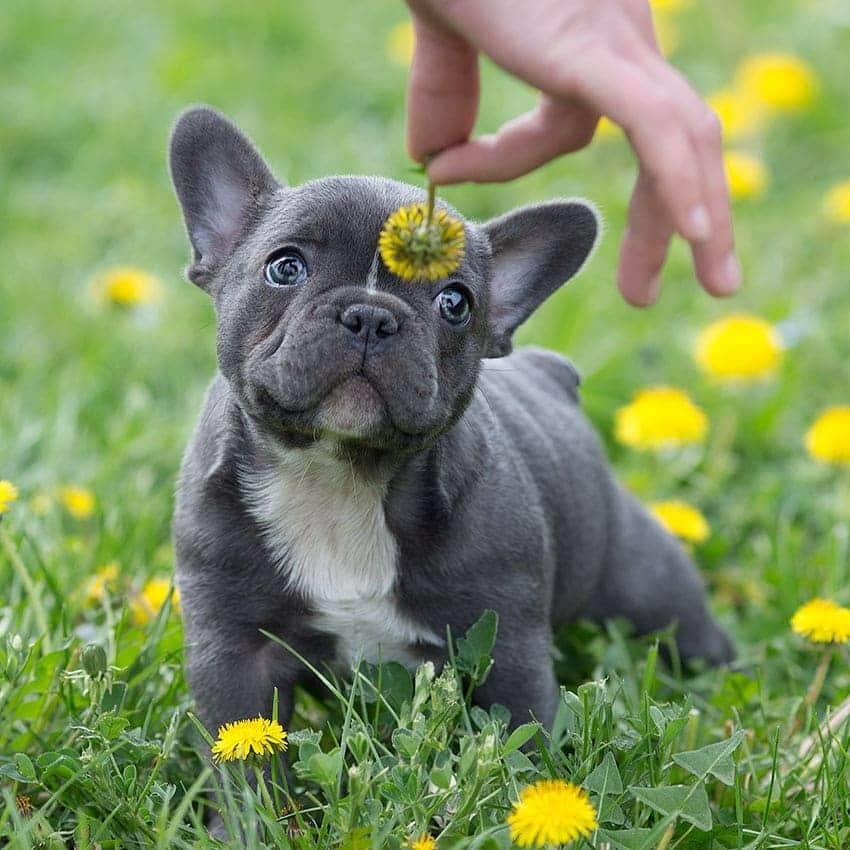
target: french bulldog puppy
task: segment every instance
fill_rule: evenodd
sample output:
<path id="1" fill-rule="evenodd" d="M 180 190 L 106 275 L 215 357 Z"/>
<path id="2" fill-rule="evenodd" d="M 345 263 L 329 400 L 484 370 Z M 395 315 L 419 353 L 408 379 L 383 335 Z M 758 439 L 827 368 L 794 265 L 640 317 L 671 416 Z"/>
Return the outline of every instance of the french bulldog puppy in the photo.
<path id="1" fill-rule="evenodd" d="M 289 721 L 293 686 L 309 675 L 302 663 L 260 631 L 276 634 L 314 664 L 347 667 L 360 658 L 415 664 L 445 658 L 446 625 L 459 636 L 489 607 L 500 615 L 492 672 L 475 697 L 484 706 L 498 701 L 511 711 L 514 724 L 534 717 L 550 725 L 559 699 L 550 653 L 553 626 L 579 618 L 627 617 L 641 634 L 676 622 L 680 656 L 722 663 L 732 659 L 732 645 L 709 613 L 701 581 L 686 553 L 613 478 L 601 447 L 579 406 L 577 372 L 562 356 L 531 348 L 511 354 L 513 332 L 546 298 L 580 270 L 595 246 L 600 227 L 594 210 L 584 201 L 562 200 L 527 206 L 483 224 L 464 221 L 466 254 L 456 273 L 434 283 L 402 281 L 387 270 L 375 248 L 383 224 L 393 210 L 425 199 L 416 187 L 376 177 L 330 177 L 290 188 L 276 180 L 254 147 L 236 127 L 211 108 L 197 107 L 180 116 L 170 140 L 170 169 L 193 251 L 187 277 L 212 296 L 217 316 L 219 372 L 213 380 L 180 474 L 174 527 L 188 679 L 202 719 L 212 731 L 225 722 L 270 713 L 274 687 L 278 687 L 280 721 Z"/>

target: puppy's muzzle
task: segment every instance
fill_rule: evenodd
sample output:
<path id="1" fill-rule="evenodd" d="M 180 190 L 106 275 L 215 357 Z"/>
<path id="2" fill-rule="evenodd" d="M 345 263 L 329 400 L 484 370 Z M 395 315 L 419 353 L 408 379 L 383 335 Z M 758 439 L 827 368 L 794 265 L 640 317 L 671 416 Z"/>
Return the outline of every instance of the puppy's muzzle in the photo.
<path id="1" fill-rule="evenodd" d="M 399 329 L 399 322 L 397 318 L 389 309 L 373 304 L 355 303 L 342 310 L 339 314 L 338 321 L 353 334 L 368 344 L 372 340 L 385 338 L 395 335 Z"/>

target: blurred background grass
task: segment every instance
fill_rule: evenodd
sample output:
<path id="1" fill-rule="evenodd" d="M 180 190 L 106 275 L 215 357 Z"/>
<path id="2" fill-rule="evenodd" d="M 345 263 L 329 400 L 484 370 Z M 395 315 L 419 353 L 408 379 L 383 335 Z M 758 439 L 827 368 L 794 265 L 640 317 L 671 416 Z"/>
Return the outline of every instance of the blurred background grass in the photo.
<path id="1" fill-rule="evenodd" d="M 293 183 L 334 173 L 372 173 L 411 179 L 404 147 L 404 67 L 392 50 L 395 27 L 407 19 L 403 3 L 186 2 L 80 3 L 11 0 L 0 25 L 0 476 L 17 482 L 26 501 L 70 482 L 90 487 L 97 500 L 96 518 L 86 525 L 56 511 L 19 520 L 40 540 L 67 591 L 107 560 L 118 559 L 125 574 L 143 576 L 170 570 L 169 529 L 175 473 L 214 363 L 214 319 L 207 297 L 181 278 L 189 249 L 166 172 L 165 149 L 170 124 L 185 105 L 205 101 L 226 112 L 253 137 L 281 178 Z M 713 301 L 697 287 L 684 246 L 676 245 L 666 269 L 660 304 L 642 313 L 623 303 L 614 284 L 617 252 L 635 169 L 629 148 L 615 133 L 510 185 L 452 187 L 443 194 L 467 216 L 484 219 L 520 204 L 557 196 L 584 195 L 599 204 L 608 223 L 603 245 L 580 278 L 557 294 L 521 332 L 521 339 L 571 355 L 585 376 L 584 400 L 628 483 L 646 499 L 683 495 L 709 515 L 714 535 L 701 551 L 701 563 L 712 576 L 720 605 L 745 642 L 785 631 L 788 614 L 809 595 L 831 593 L 847 599 L 847 520 L 833 510 L 841 475 L 815 468 L 802 449 L 802 435 L 822 406 L 850 401 L 850 226 L 830 224 L 822 215 L 823 194 L 836 182 L 850 178 L 850 77 L 850 10 L 844 0 L 781 0 L 777 3 L 713 1 L 663 12 L 673 60 L 705 95 L 730 84 L 740 61 L 759 51 L 790 51 L 806 61 L 818 77 L 818 94 L 805 109 L 778 117 L 741 147 L 762 159 L 772 174 L 766 193 L 736 203 L 736 230 L 745 276 L 744 291 L 731 302 Z M 742 309 L 779 323 L 793 344 L 776 379 L 753 390 L 721 390 L 700 376 L 690 356 L 694 337 L 705 322 Z M 682 386 L 707 409 L 713 424 L 707 449 L 665 465 L 614 445 L 610 438 L 613 412 L 643 386 L 658 383 Z M 140 267 L 161 279 L 160 299 L 140 309 L 121 309 L 93 297 L 92 280 L 116 264 Z M 534 93 L 485 64 L 479 131 L 489 131 L 533 103 Z"/>

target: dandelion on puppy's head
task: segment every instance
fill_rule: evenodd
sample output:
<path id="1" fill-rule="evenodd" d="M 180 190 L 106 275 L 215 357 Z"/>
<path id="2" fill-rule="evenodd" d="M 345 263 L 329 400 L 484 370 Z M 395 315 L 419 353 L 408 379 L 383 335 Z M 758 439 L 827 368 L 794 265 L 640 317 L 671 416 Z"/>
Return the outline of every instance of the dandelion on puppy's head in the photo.
<path id="1" fill-rule="evenodd" d="M 433 281 L 446 277 L 457 269 L 464 256 L 465 241 L 463 224 L 443 209 L 433 209 L 429 221 L 428 204 L 418 203 L 397 210 L 388 217 L 379 236 L 378 249 L 381 257 L 388 270 L 404 281 Z"/>
<path id="2" fill-rule="evenodd" d="M 580 786 L 558 779 L 545 779 L 524 788 L 507 819 L 512 841 L 523 848 L 566 844 L 580 837 L 589 837 L 597 828 L 596 812 L 587 794 Z"/>
<path id="3" fill-rule="evenodd" d="M 797 610 L 790 621 L 792 630 L 797 634 L 806 638 L 815 643 L 842 643 L 850 640 L 850 609 L 845 608 L 830 600 L 815 598 L 802 606 Z"/>
<path id="4" fill-rule="evenodd" d="M 228 723 L 219 728 L 217 738 L 212 747 L 213 760 L 217 762 L 244 760 L 255 757 L 262 761 L 279 752 L 284 752 L 287 748 L 287 734 L 277 721 L 260 717 Z"/>

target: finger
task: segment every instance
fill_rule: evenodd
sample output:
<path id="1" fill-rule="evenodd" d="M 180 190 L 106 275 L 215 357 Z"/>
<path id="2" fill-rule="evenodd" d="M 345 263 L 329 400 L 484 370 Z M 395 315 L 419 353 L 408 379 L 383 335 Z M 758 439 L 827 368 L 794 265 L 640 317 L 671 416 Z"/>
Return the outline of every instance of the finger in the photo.
<path id="1" fill-rule="evenodd" d="M 587 109 L 578 105 L 555 101 L 544 97 L 536 108 L 503 125 L 495 134 L 480 136 L 468 142 L 448 149 L 434 158 L 428 168 L 429 177 L 436 183 L 443 184 L 465 181 L 482 182 L 498 182 L 512 179 L 525 174 L 562 154 L 584 147 L 592 138 L 599 117 Z"/>
<path id="2" fill-rule="evenodd" d="M 716 115 L 682 76 L 659 57 L 653 61 L 654 74 L 659 81 L 659 85 L 665 84 L 676 96 L 677 107 L 682 115 L 697 153 L 703 188 L 703 195 L 711 223 L 711 238 L 692 242 L 691 246 L 696 274 L 705 289 L 713 295 L 728 295 L 739 289 L 741 273 L 735 251 L 731 208 L 723 160 L 721 125 Z"/>
<path id="3" fill-rule="evenodd" d="M 604 113 L 625 130 L 642 166 L 653 180 L 658 194 L 676 231 L 689 241 L 708 239 L 711 234 L 711 222 L 706 204 L 697 154 L 674 99 L 640 64 L 632 63 L 606 52 L 602 55 L 588 57 L 579 76 L 564 81 L 565 91 L 577 93 L 584 101 L 603 106 Z"/>
<path id="4" fill-rule="evenodd" d="M 627 228 L 622 240 L 618 270 L 618 286 L 623 297 L 632 305 L 642 307 L 648 306 L 656 301 L 660 290 L 660 273 L 666 258 L 670 242 L 674 229 L 664 205 L 657 192 L 654 180 L 646 171 L 640 170 L 629 208 Z"/>
<path id="5" fill-rule="evenodd" d="M 407 143 L 410 156 L 420 162 L 428 155 L 467 140 L 472 132 L 477 113 L 479 92 L 478 60 L 476 51 L 461 39 L 419 18 L 414 16 L 415 47 L 408 82 Z"/>

